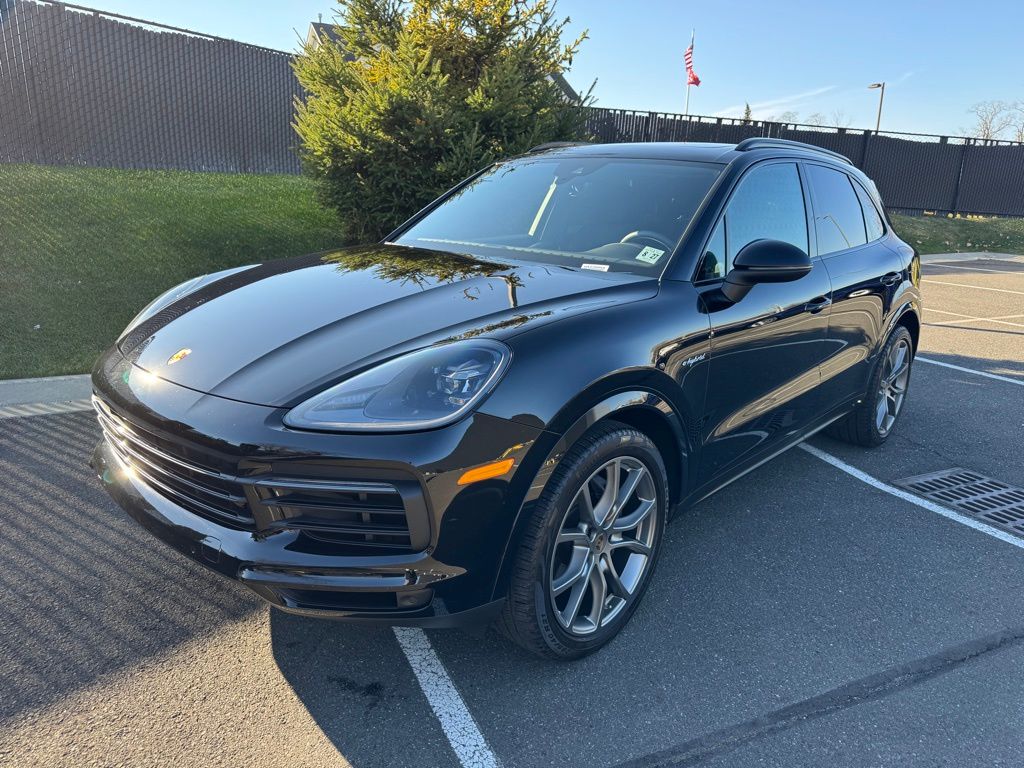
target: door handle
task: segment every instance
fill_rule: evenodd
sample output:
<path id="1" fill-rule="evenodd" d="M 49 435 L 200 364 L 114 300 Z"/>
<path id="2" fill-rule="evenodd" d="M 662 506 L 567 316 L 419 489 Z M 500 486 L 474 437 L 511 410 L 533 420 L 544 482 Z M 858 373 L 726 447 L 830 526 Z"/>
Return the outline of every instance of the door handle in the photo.
<path id="1" fill-rule="evenodd" d="M 828 296 L 821 297 L 818 297 L 807 303 L 804 308 L 811 313 L 815 314 L 830 306 L 832 303 L 832 299 Z"/>
<path id="2" fill-rule="evenodd" d="M 898 272 L 890 272 L 881 277 L 881 285 L 888 287 L 895 285 L 902 280 L 902 274 Z"/>

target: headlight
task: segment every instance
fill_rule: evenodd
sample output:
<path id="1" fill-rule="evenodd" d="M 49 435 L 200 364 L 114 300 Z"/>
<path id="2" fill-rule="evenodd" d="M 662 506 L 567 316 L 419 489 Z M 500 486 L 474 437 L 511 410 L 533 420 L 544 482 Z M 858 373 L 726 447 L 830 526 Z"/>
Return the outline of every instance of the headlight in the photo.
<path id="1" fill-rule="evenodd" d="M 285 415 L 284 423 L 293 428 L 345 431 L 402 431 L 432 428 L 454 422 L 474 408 L 495 385 L 508 365 L 512 353 L 507 346 L 495 341 L 482 339 L 456 342 L 423 349 L 397 357 L 350 378 L 300 404 Z"/>
<path id="2" fill-rule="evenodd" d="M 166 307 L 183 297 L 210 283 L 232 274 L 251 268 L 254 265 L 246 265 L 192 278 L 168 290 L 161 294 L 142 309 L 130 322 L 121 333 L 118 339 L 119 342 L 131 331 Z"/>

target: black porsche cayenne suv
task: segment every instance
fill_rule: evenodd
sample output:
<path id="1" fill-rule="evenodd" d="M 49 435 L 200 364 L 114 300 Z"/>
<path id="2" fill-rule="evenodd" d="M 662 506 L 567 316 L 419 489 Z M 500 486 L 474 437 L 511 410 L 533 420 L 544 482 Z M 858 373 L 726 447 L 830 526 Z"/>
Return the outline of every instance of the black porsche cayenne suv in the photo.
<path id="1" fill-rule="evenodd" d="M 792 142 L 752 138 L 737 145 L 688 144 L 552 145 L 486 168 L 433 203 L 378 244 L 215 273 L 173 288 L 144 309 L 98 363 L 93 376 L 96 409 L 105 435 L 92 464 L 113 498 L 158 538 L 286 610 L 351 620 L 442 626 L 496 619 L 514 640 L 540 655 L 575 658 L 601 647 L 625 625 L 651 580 L 670 513 L 702 498 L 822 428 L 859 445 L 876 446 L 892 433 L 906 396 L 920 326 L 919 259 L 892 231 L 873 184 L 840 155 Z"/>

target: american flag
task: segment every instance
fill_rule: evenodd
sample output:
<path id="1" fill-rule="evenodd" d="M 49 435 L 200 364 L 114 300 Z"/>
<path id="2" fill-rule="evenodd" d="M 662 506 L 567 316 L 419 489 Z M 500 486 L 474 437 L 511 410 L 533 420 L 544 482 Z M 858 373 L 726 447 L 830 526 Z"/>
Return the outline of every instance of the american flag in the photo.
<path id="1" fill-rule="evenodd" d="M 701 81 L 693 69 L 693 45 L 691 41 L 691 45 L 686 50 L 684 57 L 687 76 L 687 85 L 692 85 L 699 86 Z"/>

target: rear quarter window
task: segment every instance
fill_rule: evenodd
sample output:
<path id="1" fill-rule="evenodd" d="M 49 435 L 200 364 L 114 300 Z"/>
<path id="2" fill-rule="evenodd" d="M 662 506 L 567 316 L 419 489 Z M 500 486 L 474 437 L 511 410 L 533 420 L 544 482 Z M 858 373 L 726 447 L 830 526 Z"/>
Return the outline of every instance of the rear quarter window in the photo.
<path id="1" fill-rule="evenodd" d="M 862 207 L 865 222 L 866 232 L 868 242 L 874 241 L 883 237 L 885 230 L 883 220 L 871 197 L 860 184 L 854 181 L 853 185 Z"/>
<path id="2" fill-rule="evenodd" d="M 867 242 L 865 215 L 852 181 L 846 173 L 823 166 L 810 164 L 806 166 L 815 206 L 815 228 L 817 236 L 819 255 L 825 255 L 859 246 Z"/>

